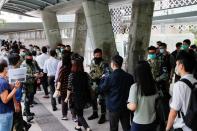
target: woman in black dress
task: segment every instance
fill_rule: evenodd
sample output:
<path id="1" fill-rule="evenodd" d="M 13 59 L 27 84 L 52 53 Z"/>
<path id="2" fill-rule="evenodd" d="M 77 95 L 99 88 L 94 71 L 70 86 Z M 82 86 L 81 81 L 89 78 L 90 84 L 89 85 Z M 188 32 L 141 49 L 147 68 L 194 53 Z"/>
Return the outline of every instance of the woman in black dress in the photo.
<path id="1" fill-rule="evenodd" d="M 79 56 L 76 57 L 76 54 L 75 57 L 71 62 L 72 63 L 71 74 L 69 75 L 68 82 L 68 87 L 67 96 L 65 100 L 66 103 L 68 100 L 69 99 L 73 102 L 74 108 L 76 112 L 78 120 L 78 123 L 76 127 L 75 126 L 75 130 L 81 131 L 81 126 L 83 126 L 86 130 L 87 131 L 91 131 L 91 130 L 84 117 L 83 116 L 83 110 L 87 101 L 89 92 L 89 78 L 87 73 L 85 71 L 84 73 L 83 62 L 83 57 Z"/>

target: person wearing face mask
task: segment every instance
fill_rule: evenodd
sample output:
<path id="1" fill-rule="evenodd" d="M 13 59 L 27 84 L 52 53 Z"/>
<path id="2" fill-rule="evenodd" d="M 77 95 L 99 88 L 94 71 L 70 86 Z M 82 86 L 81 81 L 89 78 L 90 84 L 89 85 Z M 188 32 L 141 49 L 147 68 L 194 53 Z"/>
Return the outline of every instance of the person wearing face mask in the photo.
<path id="1" fill-rule="evenodd" d="M 171 110 L 170 111 L 168 118 L 166 129 L 166 131 L 170 131 L 170 129 L 174 128 L 174 131 L 193 131 L 185 124 L 185 120 L 187 119 L 183 119 L 188 112 L 189 106 L 194 104 L 192 104 L 190 103 L 190 99 L 191 93 L 195 90 L 191 91 L 191 87 L 189 87 L 189 83 L 193 85 L 196 83 L 197 83 L 197 79 L 194 78 L 193 71 L 196 66 L 196 64 L 195 57 L 193 56 L 189 53 L 185 51 L 181 51 L 178 55 L 176 61 L 176 70 L 177 74 L 181 76 L 181 77 L 180 81 L 176 82 L 173 87 L 172 95 L 172 99 L 170 105 Z M 193 125 L 197 123 L 195 122 L 197 121 L 193 122 Z M 193 116 L 194 118 L 196 117 L 194 116 Z"/>
<path id="2" fill-rule="evenodd" d="M 22 60 L 22 62 L 25 58 L 26 53 L 24 49 L 21 49 L 20 52 L 20 54 L 19 54 Z"/>
<path id="3" fill-rule="evenodd" d="M 33 61 L 33 58 L 31 53 L 29 52 L 28 51 L 25 57 L 25 62 L 24 60 L 22 64 L 21 63 L 21 67 L 25 67 L 27 68 L 27 72 L 26 81 L 24 84 L 25 88 L 25 99 L 24 104 L 25 106 L 23 114 L 24 115 L 27 117 L 27 121 L 30 122 L 33 118 L 32 116 L 36 115 L 35 114 L 31 112 L 30 111 L 30 105 L 33 104 L 34 95 L 36 90 L 35 87 L 36 87 L 35 83 L 36 85 L 36 79 L 40 77 L 39 72 L 39 71 L 36 67 Z"/>
<path id="4" fill-rule="evenodd" d="M 29 45 L 29 48 L 28 48 L 30 52 L 32 52 L 34 48 L 33 49 L 33 45 Z"/>
<path id="5" fill-rule="evenodd" d="M 151 71 L 154 79 L 155 81 L 158 76 L 159 76 L 160 72 L 160 68 L 161 64 L 160 64 L 156 54 L 157 50 L 156 52 L 157 49 L 155 48 L 157 47 L 151 46 L 149 47 L 148 48 L 148 61 L 151 67 Z"/>
<path id="6" fill-rule="evenodd" d="M 182 42 L 177 42 L 176 45 L 176 50 L 171 53 L 171 54 L 174 58 L 175 60 L 177 56 L 181 50 Z M 177 82 L 180 78 L 180 76 L 179 76 L 175 73 L 174 83 L 175 82 Z"/>
<path id="7" fill-rule="evenodd" d="M 182 44 L 181 49 L 182 50 L 184 50 L 188 52 L 189 50 L 190 44 L 191 46 L 191 41 L 189 39 L 185 39 Z"/>
<path id="8" fill-rule="evenodd" d="M 102 50 L 98 48 L 94 50 L 94 57 L 92 61 L 91 62 L 90 68 L 90 72 L 89 74 L 91 78 L 92 84 L 92 89 L 91 87 L 92 91 L 91 90 L 92 98 L 92 103 L 93 113 L 89 118 L 88 116 L 88 120 L 92 120 L 98 118 L 98 114 L 97 99 L 99 94 L 98 93 L 98 86 L 102 77 L 102 76 L 104 72 L 104 61 L 102 57 Z M 98 122 L 100 124 L 104 123 L 106 120 L 105 113 L 106 115 L 106 106 L 105 101 L 104 99 L 100 99 L 99 102 L 101 106 L 101 116 Z"/>
<path id="9" fill-rule="evenodd" d="M 161 76 L 156 80 L 160 83 L 159 84 L 160 89 L 162 89 L 165 95 L 166 93 L 167 97 L 168 95 L 170 84 L 172 81 L 173 76 L 174 74 L 175 64 L 175 60 L 173 56 L 167 51 L 167 45 L 164 43 L 162 43 L 159 47 L 160 51 L 160 55 L 159 53 L 158 58 L 161 64 L 160 72 Z"/>

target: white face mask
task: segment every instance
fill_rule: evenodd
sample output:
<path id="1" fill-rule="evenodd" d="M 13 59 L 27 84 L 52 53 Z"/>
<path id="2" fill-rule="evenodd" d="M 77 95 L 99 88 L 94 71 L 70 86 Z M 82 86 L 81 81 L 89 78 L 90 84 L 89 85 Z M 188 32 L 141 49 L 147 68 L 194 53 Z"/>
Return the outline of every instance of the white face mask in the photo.
<path id="1" fill-rule="evenodd" d="M 160 53 L 164 54 L 163 53 L 166 51 L 164 49 L 160 49 Z"/>
<path id="2" fill-rule="evenodd" d="M 179 76 L 180 76 L 180 73 L 178 71 L 178 66 L 176 64 L 175 70 L 175 74 Z"/>

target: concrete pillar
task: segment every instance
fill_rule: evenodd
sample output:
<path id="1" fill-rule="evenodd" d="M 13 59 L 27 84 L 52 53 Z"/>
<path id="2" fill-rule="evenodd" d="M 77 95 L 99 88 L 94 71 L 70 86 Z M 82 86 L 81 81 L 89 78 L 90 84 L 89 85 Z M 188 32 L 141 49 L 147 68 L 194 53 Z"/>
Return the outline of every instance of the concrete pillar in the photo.
<path id="1" fill-rule="evenodd" d="M 132 3 L 132 8 L 131 25 L 129 35 L 128 51 L 127 66 L 128 72 L 132 74 L 134 73 L 134 70 L 136 65 L 139 60 L 144 60 L 147 58 L 146 55 L 147 48 L 149 45 L 151 30 L 154 7 L 154 3 L 153 0 L 133 0 Z"/>
<path id="2" fill-rule="evenodd" d="M 85 16 L 83 8 L 79 9 L 76 13 L 75 20 L 75 25 L 74 34 L 72 48 L 73 51 L 78 53 L 83 56 L 84 56 L 85 51 L 85 47 L 87 34 L 87 25 Z"/>
<path id="3" fill-rule="evenodd" d="M 48 40 L 48 43 L 52 49 L 55 49 L 57 45 L 57 44 L 62 43 L 61 34 L 60 36 L 60 31 L 57 19 L 56 13 L 54 12 L 49 11 L 47 10 L 43 10 L 42 12 L 41 10 L 42 19 L 45 32 L 47 40 Z"/>
<path id="4" fill-rule="evenodd" d="M 115 54 L 117 52 L 115 43 L 114 34 L 112 30 L 111 18 L 108 5 L 108 0 L 83 0 L 82 4 L 84 9 L 85 14 L 88 28 L 88 31 L 90 35 L 91 40 L 95 46 L 97 48 L 101 48 L 103 51 L 103 55 L 104 57 L 107 61 L 110 60 L 111 56 Z"/>

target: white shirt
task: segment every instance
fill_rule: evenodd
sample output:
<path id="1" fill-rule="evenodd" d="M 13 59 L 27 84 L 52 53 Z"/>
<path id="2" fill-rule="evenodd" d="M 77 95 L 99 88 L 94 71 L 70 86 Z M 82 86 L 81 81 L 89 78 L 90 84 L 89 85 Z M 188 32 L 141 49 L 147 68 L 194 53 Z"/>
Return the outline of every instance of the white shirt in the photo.
<path id="1" fill-rule="evenodd" d="M 172 101 L 170 105 L 171 108 L 177 111 L 180 111 L 181 110 L 184 114 L 185 115 L 187 111 L 188 106 L 190 98 L 191 90 L 184 82 L 179 81 L 175 83 L 173 88 Z M 182 128 L 183 130 L 184 131 L 191 131 L 191 129 L 187 127 L 184 123 L 182 118 L 178 118 L 178 114 L 177 117 L 174 122 L 173 126 L 176 130 L 178 128 Z M 197 81 L 193 76 L 192 74 L 188 74 L 184 76 L 180 79 L 184 78 L 187 79 L 193 84 L 197 82 Z"/>
<path id="2" fill-rule="evenodd" d="M 59 60 L 55 59 L 54 57 L 50 57 L 50 58 L 46 60 L 43 68 L 43 72 L 48 74 L 46 75 L 48 76 L 55 76 L 57 68 L 57 67 Z"/>
<path id="3" fill-rule="evenodd" d="M 43 69 L 45 61 L 48 59 L 49 59 L 50 56 L 48 54 L 42 53 L 42 54 L 36 57 L 36 61 L 41 69 Z"/>

